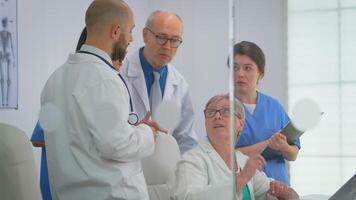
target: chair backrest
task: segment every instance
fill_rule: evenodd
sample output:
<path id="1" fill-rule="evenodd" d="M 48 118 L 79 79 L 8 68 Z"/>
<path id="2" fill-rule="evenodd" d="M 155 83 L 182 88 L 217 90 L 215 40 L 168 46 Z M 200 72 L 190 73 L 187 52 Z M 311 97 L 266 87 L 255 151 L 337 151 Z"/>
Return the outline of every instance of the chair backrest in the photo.
<path id="1" fill-rule="evenodd" d="M 142 161 L 142 165 L 143 171 L 145 177 L 149 195 L 151 200 L 165 200 L 170 199 L 171 191 L 170 187 L 175 180 L 175 171 L 177 163 L 181 157 L 179 148 L 177 143 L 175 139 L 171 135 L 167 134 L 160 133 L 156 140 L 154 153 L 150 156 L 146 158 Z"/>
<path id="2" fill-rule="evenodd" d="M 33 151 L 29 140 L 24 132 L 17 128 L 6 124 L 0 123 L 0 189 L 1 199 L 17 199 L 36 200 L 41 199 L 39 183 L 35 164 Z"/>

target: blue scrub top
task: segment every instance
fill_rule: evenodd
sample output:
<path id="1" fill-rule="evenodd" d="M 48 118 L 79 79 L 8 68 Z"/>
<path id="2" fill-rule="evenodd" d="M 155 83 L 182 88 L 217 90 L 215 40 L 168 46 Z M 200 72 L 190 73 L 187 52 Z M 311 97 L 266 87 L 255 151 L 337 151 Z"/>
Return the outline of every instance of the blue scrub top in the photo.
<path id="1" fill-rule="evenodd" d="M 247 146 L 252 145 L 265 140 L 271 137 L 275 133 L 283 128 L 290 120 L 290 119 L 282 106 L 278 101 L 271 97 L 262 93 L 257 92 L 257 101 L 255 109 L 252 115 L 244 105 L 246 116 L 244 128 L 235 147 L 243 147 Z M 267 160 L 266 164 L 263 169 L 267 176 L 283 182 L 289 185 L 288 171 L 285 165 L 285 161 L 282 155 L 270 160 Z M 298 138 L 294 143 L 300 149 L 300 142 Z"/>
<path id="2" fill-rule="evenodd" d="M 43 200 L 49 200 L 53 199 L 51 197 L 49 181 L 48 174 L 47 164 L 46 153 L 45 147 L 42 148 L 41 157 L 40 177 L 40 186 Z M 37 123 L 34 130 L 32 134 L 31 141 L 44 142 L 44 134 L 43 130 L 40 126 L 38 122 Z"/>

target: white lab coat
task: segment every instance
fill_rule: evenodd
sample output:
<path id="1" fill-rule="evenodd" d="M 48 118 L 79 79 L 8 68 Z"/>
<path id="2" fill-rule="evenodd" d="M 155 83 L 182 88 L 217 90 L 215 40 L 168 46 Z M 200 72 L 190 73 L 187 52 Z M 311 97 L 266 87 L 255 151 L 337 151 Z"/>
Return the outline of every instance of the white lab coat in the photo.
<path id="1" fill-rule="evenodd" d="M 194 112 L 189 94 L 188 84 L 187 83 L 179 72 L 170 64 L 167 65 L 168 71 L 166 83 L 164 92 L 163 101 L 175 101 L 181 111 L 180 121 L 176 129 L 172 131 L 172 135 L 176 140 L 182 153 L 196 146 L 197 142 L 197 136 L 193 129 L 194 116 Z M 149 99 L 147 91 L 146 83 L 140 60 L 139 55 L 139 49 L 136 52 L 126 57 L 120 70 L 120 73 L 126 81 L 130 91 L 133 103 L 134 112 L 138 114 L 140 120 L 144 118 L 148 111 L 150 111 Z"/>
<path id="2" fill-rule="evenodd" d="M 151 128 L 146 125 L 132 126 L 127 123 L 129 108 L 128 94 L 124 84 L 119 78 L 117 72 L 108 66 L 100 59 L 92 55 L 78 53 L 69 55 L 67 62 L 53 73 L 47 82 L 41 96 L 41 105 L 52 104 L 58 109 L 51 109 L 60 112 L 59 123 L 55 131 L 47 131 L 44 126 L 50 186 L 53 199 L 75 200 L 80 199 L 149 199 L 140 160 L 154 152 L 154 140 Z"/>
<path id="3" fill-rule="evenodd" d="M 231 172 L 222 159 L 212 146 L 208 140 L 202 140 L 197 147 L 185 153 L 182 160 L 178 164 L 176 172 L 176 180 L 174 194 L 174 199 L 187 200 L 194 199 L 192 200 L 226 199 L 232 199 L 232 193 L 233 195 Z M 251 195 L 251 200 L 258 199 L 276 199 L 276 198 L 267 194 L 269 187 L 269 182 L 273 179 L 269 179 L 264 173 L 257 170 L 254 176 L 247 184 Z M 243 168 L 245 165 L 248 157 L 240 152 L 236 150 L 236 160 L 239 166 Z M 241 199 L 241 194 L 234 194 L 240 199 Z"/>

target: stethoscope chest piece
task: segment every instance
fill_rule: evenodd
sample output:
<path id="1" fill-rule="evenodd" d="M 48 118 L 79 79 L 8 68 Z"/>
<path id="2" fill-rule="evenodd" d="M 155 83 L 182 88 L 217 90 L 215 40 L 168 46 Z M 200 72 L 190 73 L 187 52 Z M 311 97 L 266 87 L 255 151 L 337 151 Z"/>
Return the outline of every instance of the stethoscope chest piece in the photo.
<path id="1" fill-rule="evenodd" d="M 133 112 L 130 112 L 128 120 L 128 123 L 132 125 L 136 125 L 138 123 L 139 119 L 137 114 Z"/>

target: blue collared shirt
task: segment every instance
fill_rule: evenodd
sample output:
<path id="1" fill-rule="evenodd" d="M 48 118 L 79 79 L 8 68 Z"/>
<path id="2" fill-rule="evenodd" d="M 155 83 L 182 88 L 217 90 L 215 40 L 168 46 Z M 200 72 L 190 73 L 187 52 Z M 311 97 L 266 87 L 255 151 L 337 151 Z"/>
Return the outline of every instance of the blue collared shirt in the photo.
<path id="1" fill-rule="evenodd" d="M 157 71 L 152 66 L 146 59 L 143 54 L 144 47 L 142 47 L 139 52 L 139 55 L 141 64 L 144 74 L 147 90 L 148 96 L 150 96 L 151 87 L 152 87 L 154 80 L 154 78 L 153 71 Z M 158 71 L 160 75 L 160 86 L 162 94 L 162 96 L 163 98 L 166 82 L 168 72 L 167 65 L 164 66 L 160 67 L 160 68 Z"/>

